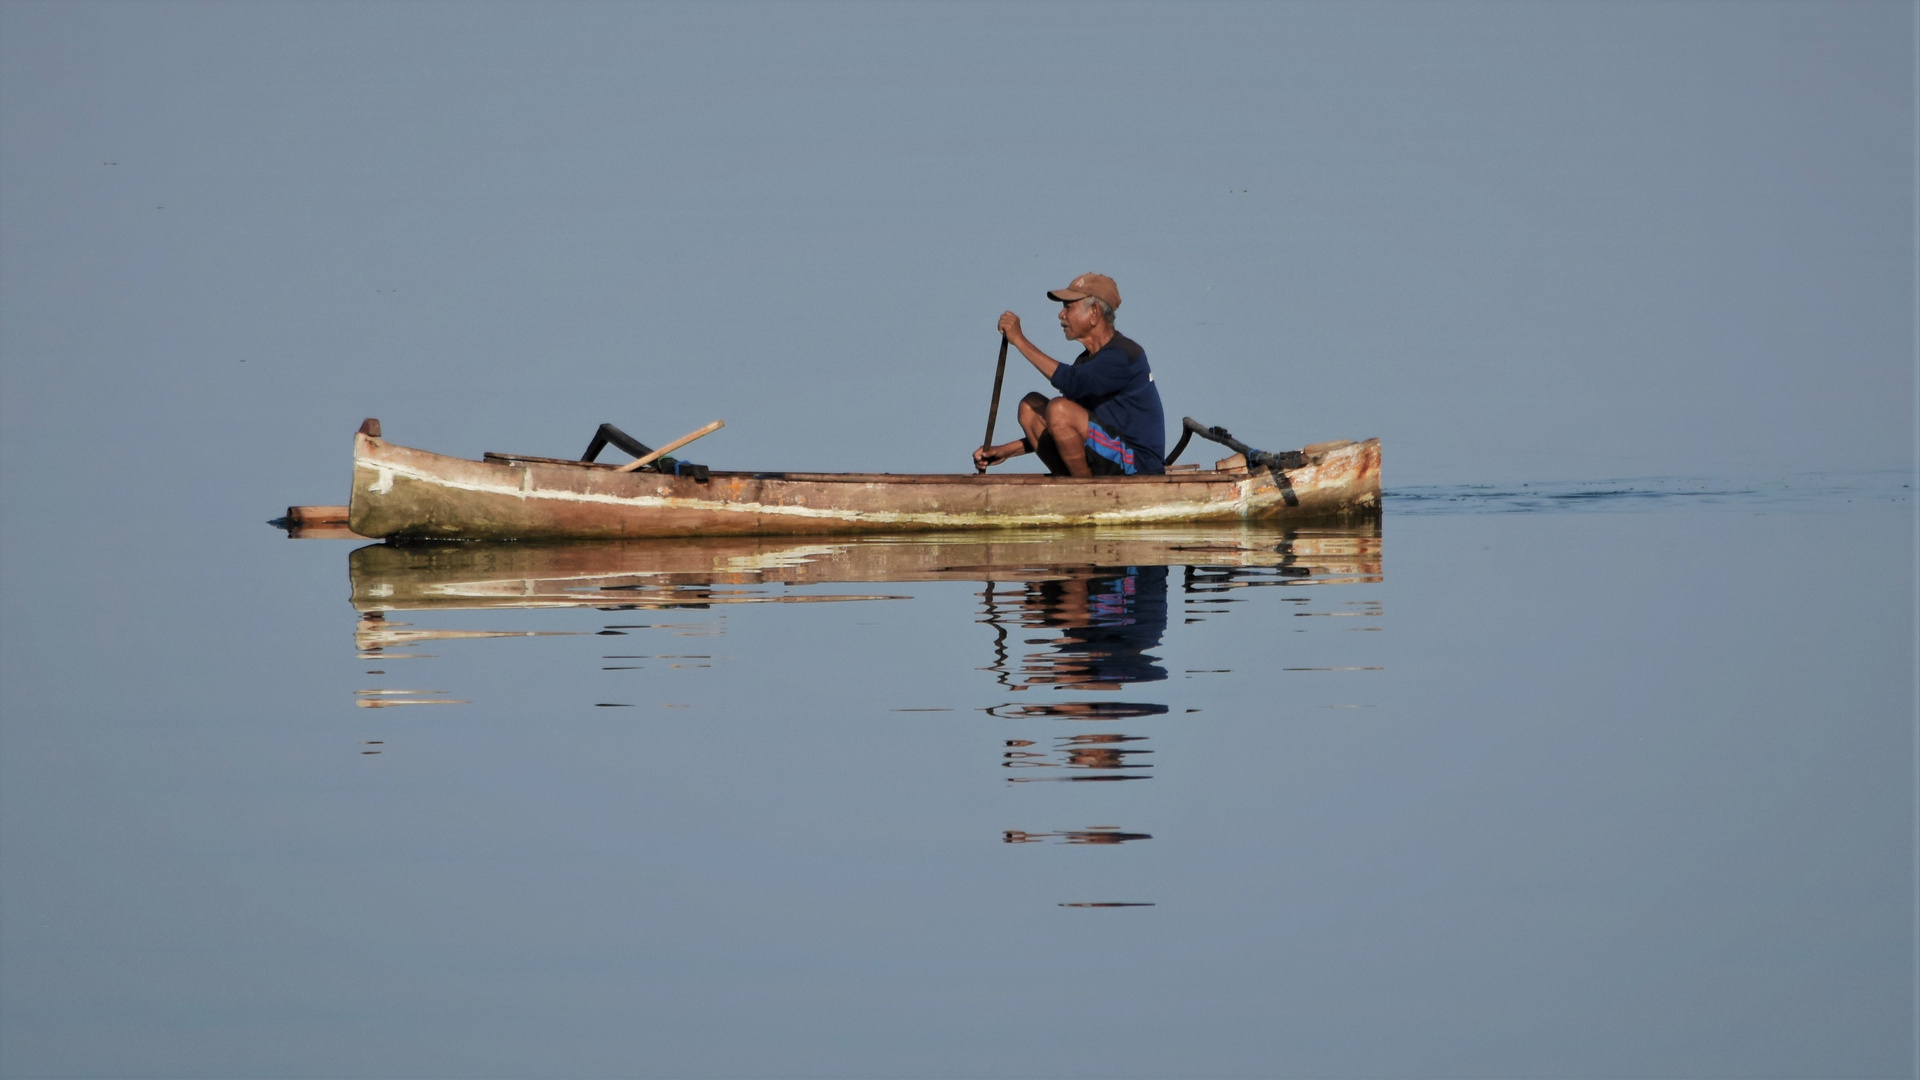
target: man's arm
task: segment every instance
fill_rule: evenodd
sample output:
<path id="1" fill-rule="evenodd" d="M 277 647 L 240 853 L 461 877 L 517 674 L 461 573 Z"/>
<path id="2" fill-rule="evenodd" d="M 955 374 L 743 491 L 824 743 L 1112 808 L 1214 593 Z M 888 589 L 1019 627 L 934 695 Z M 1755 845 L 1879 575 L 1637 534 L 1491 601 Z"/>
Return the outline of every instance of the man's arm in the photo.
<path id="1" fill-rule="evenodd" d="M 983 470 L 988 467 L 1027 453 L 1031 452 L 1024 438 L 990 447 L 976 448 L 973 453 L 973 459 L 976 469 Z"/>
<path id="2" fill-rule="evenodd" d="M 1060 367 L 1060 363 L 1043 352 L 1024 336 L 1019 316 L 1008 310 L 1000 317 L 999 330 L 1044 377 L 1051 380 L 1056 369 Z"/>
<path id="3" fill-rule="evenodd" d="M 1049 381 L 1061 394 L 1074 399 L 1085 399 L 1105 396 L 1125 390 L 1138 376 L 1138 371 L 1129 360 L 1108 350 L 1076 365 L 1056 365 L 1054 374 L 1049 376 Z"/>

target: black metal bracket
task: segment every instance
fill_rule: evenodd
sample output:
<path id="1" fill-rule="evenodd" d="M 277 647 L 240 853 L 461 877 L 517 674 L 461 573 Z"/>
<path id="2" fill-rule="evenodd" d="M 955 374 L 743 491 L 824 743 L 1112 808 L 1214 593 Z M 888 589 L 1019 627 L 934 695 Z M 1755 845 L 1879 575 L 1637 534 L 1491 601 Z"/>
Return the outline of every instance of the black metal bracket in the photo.
<path id="1" fill-rule="evenodd" d="M 594 462 L 599 454 L 606 446 L 611 445 L 637 459 L 651 453 L 652 449 L 611 423 L 602 423 L 596 432 L 580 460 L 584 462 Z M 644 468 L 679 476 L 688 476 L 702 483 L 709 482 L 709 470 L 707 466 L 690 463 L 668 456 L 662 456 Z"/>
<path id="2" fill-rule="evenodd" d="M 598 429 L 580 460 L 587 462 L 593 462 L 604 448 L 610 444 L 636 458 L 642 457 L 651 452 L 651 448 L 635 439 L 611 423 L 602 423 Z"/>
<path id="3" fill-rule="evenodd" d="M 1298 451 L 1289 451 L 1276 454 L 1255 449 L 1235 438 L 1223 427 L 1205 425 L 1190 417 L 1184 417 L 1182 434 L 1173 451 L 1164 459 L 1167 465 L 1172 465 L 1188 445 L 1193 435 L 1221 444 L 1245 456 L 1250 466 L 1265 467 L 1275 471 L 1298 468 L 1305 464 L 1304 456 Z"/>

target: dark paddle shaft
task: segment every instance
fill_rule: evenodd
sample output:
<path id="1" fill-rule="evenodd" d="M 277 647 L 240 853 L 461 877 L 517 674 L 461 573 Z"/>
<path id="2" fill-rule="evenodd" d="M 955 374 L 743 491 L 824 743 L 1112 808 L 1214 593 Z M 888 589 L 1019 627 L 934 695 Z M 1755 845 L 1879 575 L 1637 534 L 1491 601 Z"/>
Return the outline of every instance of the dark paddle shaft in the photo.
<path id="1" fill-rule="evenodd" d="M 1003 333 L 999 350 L 997 366 L 983 446 L 984 449 L 991 449 L 994 429 L 998 411 L 1007 358 L 1008 339 Z M 985 467 L 979 467 L 976 472 L 985 473 Z"/>

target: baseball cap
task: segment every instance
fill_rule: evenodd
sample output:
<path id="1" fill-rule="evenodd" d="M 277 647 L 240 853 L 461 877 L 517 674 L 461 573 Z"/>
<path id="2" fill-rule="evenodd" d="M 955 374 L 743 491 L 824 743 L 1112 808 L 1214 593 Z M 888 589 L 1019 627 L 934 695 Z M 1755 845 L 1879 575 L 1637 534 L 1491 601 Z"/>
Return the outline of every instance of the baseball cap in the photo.
<path id="1" fill-rule="evenodd" d="M 1066 288 L 1051 291 L 1047 294 L 1050 299 L 1062 302 L 1073 302 L 1089 296 L 1098 298 L 1116 311 L 1121 304 L 1121 297 L 1113 278 L 1092 272 L 1077 276 Z"/>

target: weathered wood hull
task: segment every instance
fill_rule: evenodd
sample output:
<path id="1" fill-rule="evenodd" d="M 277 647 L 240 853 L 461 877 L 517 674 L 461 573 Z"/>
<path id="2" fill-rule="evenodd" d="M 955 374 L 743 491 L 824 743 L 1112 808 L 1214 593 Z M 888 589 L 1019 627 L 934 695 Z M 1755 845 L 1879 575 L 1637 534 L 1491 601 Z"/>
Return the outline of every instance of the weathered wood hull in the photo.
<path id="1" fill-rule="evenodd" d="M 1141 477 L 1061 478 L 1030 474 L 972 475 L 821 474 L 713 472 L 707 481 L 548 459 L 496 456 L 478 462 L 412 449 L 357 433 L 349 523 L 362 536 L 460 540 L 609 539 L 746 535 L 800 535 L 1110 525 L 1298 521 L 1365 517 L 1380 507 L 1380 447 L 1377 439 L 1309 446 L 1300 469 L 1195 471 Z"/>

